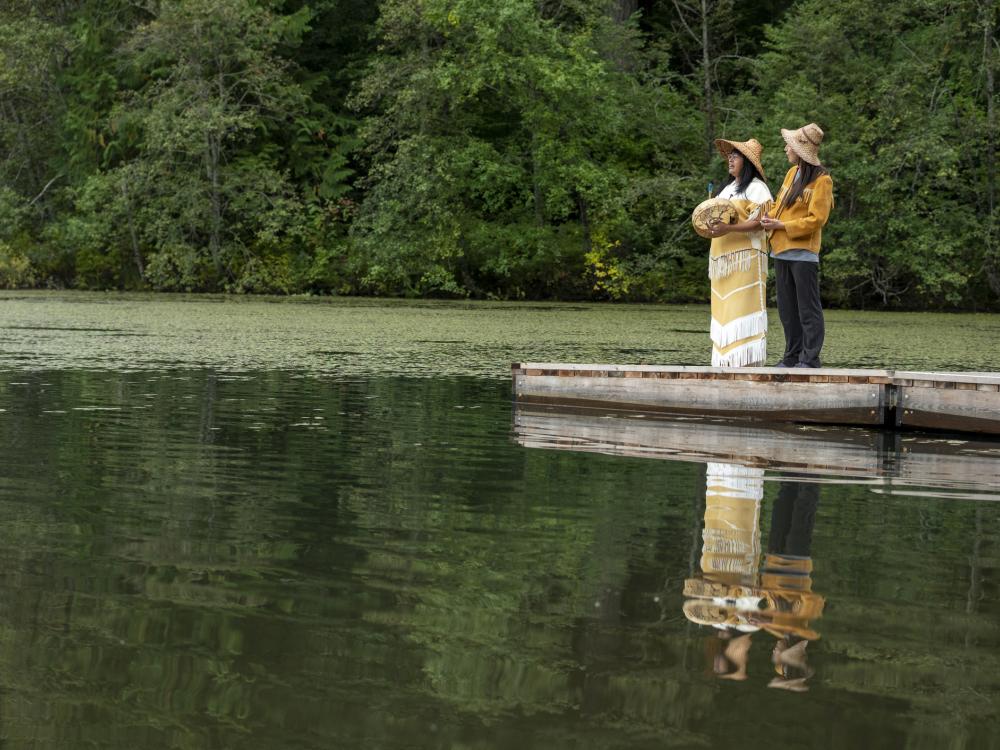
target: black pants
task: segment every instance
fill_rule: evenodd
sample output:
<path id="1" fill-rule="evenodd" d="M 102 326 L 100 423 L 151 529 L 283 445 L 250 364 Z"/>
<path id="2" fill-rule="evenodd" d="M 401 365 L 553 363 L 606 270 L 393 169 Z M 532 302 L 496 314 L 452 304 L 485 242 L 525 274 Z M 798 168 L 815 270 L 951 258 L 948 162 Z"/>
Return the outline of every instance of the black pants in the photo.
<path id="1" fill-rule="evenodd" d="M 773 508 L 768 546 L 769 553 L 802 557 L 810 557 L 813 531 L 820 494 L 820 485 L 814 482 L 781 482 L 776 501 Z"/>
<path id="2" fill-rule="evenodd" d="M 779 316 L 783 327 L 786 345 L 781 362 L 789 368 L 801 363 L 814 367 L 821 367 L 820 352 L 824 343 L 825 328 L 819 290 L 819 263 L 804 261 L 785 261 L 775 257 L 777 301 Z"/>

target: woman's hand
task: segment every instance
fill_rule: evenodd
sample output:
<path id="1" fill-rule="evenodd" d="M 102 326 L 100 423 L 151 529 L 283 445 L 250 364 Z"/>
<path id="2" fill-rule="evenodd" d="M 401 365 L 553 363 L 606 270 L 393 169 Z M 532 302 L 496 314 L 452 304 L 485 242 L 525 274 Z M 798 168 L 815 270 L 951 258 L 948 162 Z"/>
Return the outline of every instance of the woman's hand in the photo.
<path id="1" fill-rule="evenodd" d="M 709 225 L 708 229 L 710 236 L 714 238 L 722 236 L 731 232 L 731 225 L 723 223 L 717 220 L 713 220 Z"/>
<path id="2" fill-rule="evenodd" d="M 760 218 L 760 226 L 767 230 L 783 229 L 785 225 L 782 221 L 773 218 L 766 215 Z"/>

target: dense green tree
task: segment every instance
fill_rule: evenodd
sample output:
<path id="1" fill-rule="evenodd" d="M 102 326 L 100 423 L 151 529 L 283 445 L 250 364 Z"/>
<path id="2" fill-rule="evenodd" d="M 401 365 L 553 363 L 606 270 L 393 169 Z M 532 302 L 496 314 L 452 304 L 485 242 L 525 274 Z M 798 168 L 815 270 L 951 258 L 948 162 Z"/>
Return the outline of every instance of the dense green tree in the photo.
<path id="1" fill-rule="evenodd" d="M 282 265 L 265 263 L 270 253 L 297 237 L 306 211 L 277 161 L 266 148 L 246 148 L 263 134 L 278 129 L 278 122 L 306 111 L 304 92 L 289 79 L 286 63 L 275 54 L 275 47 L 288 34 L 301 34 L 299 17 L 282 17 L 240 0 L 217 2 L 186 0 L 162 5 L 155 19 L 137 28 L 124 47 L 130 65 L 143 72 L 148 83 L 128 95 L 112 116 L 116 126 L 141 132 L 141 142 L 134 154 L 125 154 L 117 166 L 94 176 L 84 189 L 80 206 L 103 219 L 99 206 L 112 206 L 111 221 L 118 225 L 131 246 L 137 269 L 154 287 L 200 289 L 223 285 L 283 288 Z M 144 268 L 141 246 L 149 247 L 148 265 Z"/>
<path id="2" fill-rule="evenodd" d="M 630 60 L 640 56 L 641 41 L 633 24 L 617 20 L 606 3 L 582 3 L 562 5 L 554 17 L 530 0 L 408 3 L 384 1 L 378 30 L 384 42 L 355 99 L 371 113 L 363 132 L 371 157 L 367 194 L 354 233 L 367 258 L 365 281 L 378 292 L 522 295 L 582 295 L 594 291 L 620 297 L 628 292 L 620 260 L 631 252 L 638 233 L 633 207 L 646 198 L 650 185 L 670 190 L 665 200 L 683 193 L 674 180 L 655 180 L 665 154 L 691 143 L 691 124 L 681 100 L 646 77 L 629 74 Z"/>
<path id="3" fill-rule="evenodd" d="M 983 275 L 989 222 L 987 148 L 992 131 L 986 126 L 982 81 L 983 33 L 974 4 L 941 0 L 887 6 L 855 1 L 830 6 L 815 0 L 803 0 L 769 35 L 769 50 L 761 59 L 757 108 L 764 133 L 777 133 L 779 126 L 794 127 L 814 119 L 828 131 L 823 154 L 834 176 L 837 203 L 825 243 L 826 294 L 842 304 L 917 304 L 918 300 L 956 305 L 969 302 Z M 776 148 L 767 162 L 777 179 L 787 166 Z"/>
<path id="4" fill-rule="evenodd" d="M 347 0 L 63 0 L 7 0 L 0 9 L 0 284 L 169 289 L 685 301 L 705 301 L 704 242 L 689 230 L 688 213 L 725 171 L 710 142 L 717 136 L 761 139 L 773 188 L 785 170 L 778 129 L 817 120 L 829 134 L 823 152 L 836 183 L 836 205 L 824 242 L 824 293 L 831 304 L 990 308 L 1000 299 L 1000 250 L 996 214 L 998 7 L 987 0 L 908 0 L 888 6 L 850 0 L 830 6 L 815 0 L 767 0 L 749 5 L 727 0 Z"/>
<path id="5" fill-rule="evenodd" d="M 62 104 L 58 83 L 59 67 L 72 42 L 66 30 L 35 12 L 33 8 L 16 6 L 0 9 L 0 282 L 13 287 L 36 282 L 33 266 L 37 233 L 33 230 L 45 221 L 54 218 L 50 203 L 53 191 L 66 176 L 57 170 L 48 140 L 58 128 L 62 112 Z"/>

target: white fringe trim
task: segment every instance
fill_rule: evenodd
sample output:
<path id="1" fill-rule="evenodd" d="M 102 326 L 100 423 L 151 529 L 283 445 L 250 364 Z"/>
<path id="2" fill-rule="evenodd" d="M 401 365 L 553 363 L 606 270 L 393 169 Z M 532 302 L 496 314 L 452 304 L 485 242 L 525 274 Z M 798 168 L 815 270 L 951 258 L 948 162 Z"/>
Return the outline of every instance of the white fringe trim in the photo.
<path id="1" fill-rule="evenodd" d="M 711 323 L 710 338 L 715 346 L 722 348 L 738 340 L 766 332 L 768 327 L 767 310 L 762 310 L 741 317 L 722 325 L 712 317 Z"/>
<path id="2" fill-rule="evenodd" d="M 707 462 L 706 471 L 706 484 L 709 494 L 758 501 L 763 498 L 763 481 L 765 474 L 764 469 L 736 464 L 716 462 Z"/>
<path id="3" fill-rule="evenodd" d="M 724 278 L 734 273 L 749 271 L 753 258 L 757 251 L 752 247 L 723 254 L 719 256 L 709 257 L 709 264 L 708 277 L 713 280 Z"/>
<path id="4" fill-rule="evenodd" d="M 706 537 L 703 541 L 703 549 L 713 556 L 710 562 L 703 559 L 702 563 L 703 573 L 722 573 L 737 574 L 742 576 L 751 577 L 755 574 L 759 558 L 759 552 L 750 548 L 734 553 L 712 549 L 712 540 Z"/>
<path id="5" fill-rule="evenodd" d="M 763 469 L 755 467 L 750 467 L 739 464 L 716 462 L 706 462 L 706 472 L 708 476 L 714 479 L 719 480 L 724 484 L 728 484 L 730 479 L 763 480 L 765 473 Z"/>
<path id="6" fill-rule="evenodd" d="M 703 540 L 703 550 L 718 555 L 744 556 L 755 553 L 757 537 L 753 530 L 738 529 L 734 530 L 714 529 L 705 529 L 702 536 Z M 720 566 L 716 563 L 716 570 Z"/>
<path id="7" fill-rule="evenodd" d="M 712 362 L 712 367 L 742 367 L 761 366 L 766 360 L 767 355 L 766 346 L 766 337 L 765 337 L 737 347 L 724 355 L 719 352 L 717 348 L 713 345 Z"/>
<path id="8" fill-rule="evenodd" d="M 766 252 L 762 247 L 761 238 L 752 236 L 759 233 L 751 233 L 751 240 L 753 247 L 738 250 L 709 258 L 709 266 L 708 275 L 710 279 L 715 280 L 725 278 L 737 272 L 747 272 L 752 268 L 754 261 L 760 259 L 762 266 L 762 274 L 766 276 L 767 268 Z"/>

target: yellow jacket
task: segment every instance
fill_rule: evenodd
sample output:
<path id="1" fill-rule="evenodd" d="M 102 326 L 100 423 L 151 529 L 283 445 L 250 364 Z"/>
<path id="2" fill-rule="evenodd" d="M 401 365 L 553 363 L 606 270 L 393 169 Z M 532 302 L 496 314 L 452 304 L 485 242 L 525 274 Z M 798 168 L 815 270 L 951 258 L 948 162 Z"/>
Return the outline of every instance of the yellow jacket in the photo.
<path id="1" fill-rule="evenodd" d="M 791 189 L 797 166 L 792 166 L 786 174 L 779 193 L 775 201 L 772 216 L 785 224 L 784 228 L 773 230 L 770 239 L 771 250 L 776 256 L 788 249 L 805 249 L 815 253 L 819 252 L 821 243 L 822 227 L 826 224 L 833 205 L 833 183 L 829 174 L 823 174 L 806 186 L 801 195 L 791 206 L 783 207 L 784 197 Z"/>

